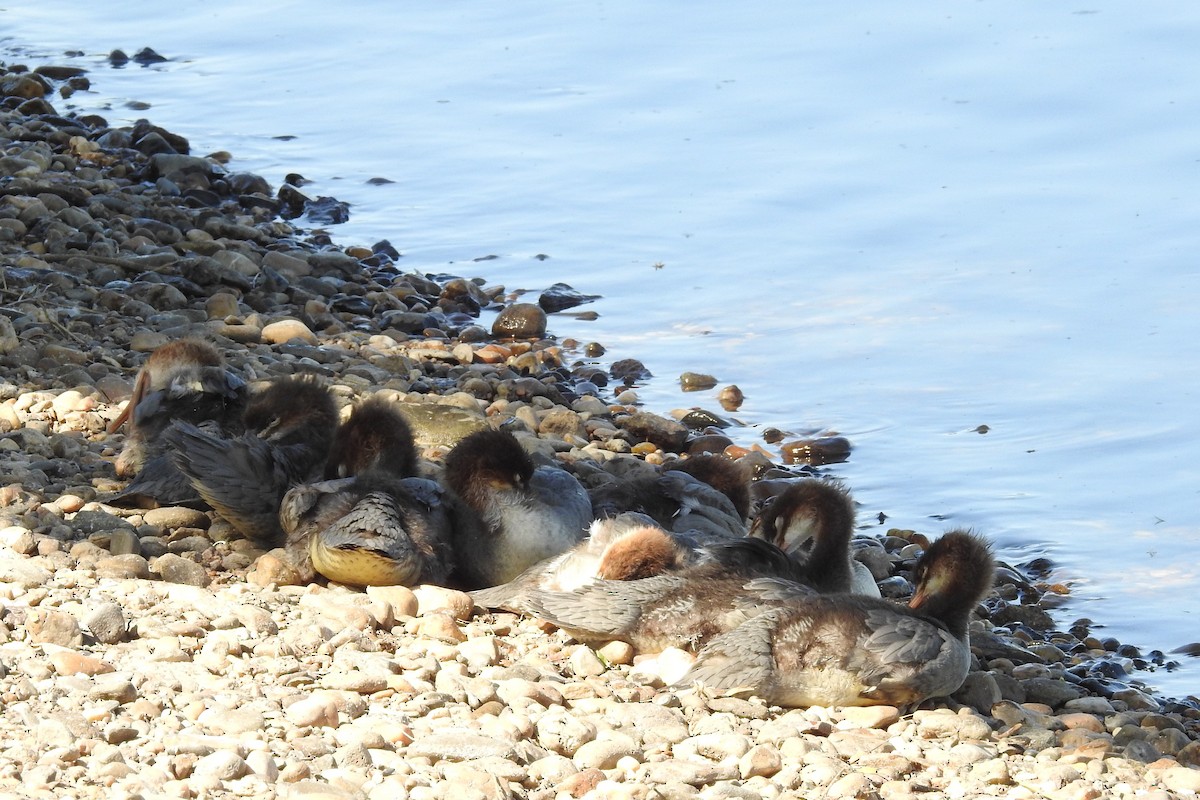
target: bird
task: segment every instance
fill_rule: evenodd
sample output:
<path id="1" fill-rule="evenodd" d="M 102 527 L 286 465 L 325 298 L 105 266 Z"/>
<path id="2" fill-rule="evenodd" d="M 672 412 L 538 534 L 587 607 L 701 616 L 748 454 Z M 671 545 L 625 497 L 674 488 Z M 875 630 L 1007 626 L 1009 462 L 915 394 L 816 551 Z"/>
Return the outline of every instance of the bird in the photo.
<path id="1" fill-rule="evenodd" d="M 480 608 L 500 608 L 518 612 L 524 612 L 523 596 L 529 591 L 570 591 L 596 580 L 634 580 L 669 572 L 695 562 L 701 557 L 693 542 L 664 530 L 647 515 L 635 512 L 625 513 L 593 520 L 585 537 L 570 549 L 536 563 L 509 582 L 471 592 L 474 601 Z"/>
<path id="2" fill-rule="evenodd" d="M 724 562 L 711 561 L 682 572 L 626 581 L 596 580 L 568 592 L 529 590 L 522 597 L 526 613 L 559 627 L 581 642 L 590 643 L 623 640 L 642 653 L 658 652 L 671 646 L 696 652 L 712 638 L 729 631 L 767 609 L 817 594 L 811 587 L 782 577 L 755 577 L 738 563 L 732 568 Z M 752 548 L 773 546 L 759 540 L 743 539 Z"/>
<path id="3" fill-rule="evenodd" d="M 449 503 L 438 483 L 418 476 L 418 459 L 414 438 L 408 423 L 393 403 L 377 395 L 360 402 L 335 433 L 325 468 L 325 480 L 293 487 L 282 498 L 279 522 L 286 536 L 285 551 L 303 581 L 310 581 L 317 575 L 348 585 L 415 585 L 421 583 L 445 583 L 452 568 Z"/>
<path id="4" fill-rule="evenodd" d="M 749 506 L 749 481 L 742 465 L 722 455 L 706 454 L 678 460 L 660 470 L 639 462 L 598 472 L 595 485 L 589 491 L 595 515 L 601 517 L 629 511 L 645 513 L 666 529 L 681 532 L 696 531 L 730 537 L 744 537 Z"/>
<path id="5" fill-rule="evenodd" d="M 151 508 L 162 506 L 186 505 L 203 509 L 205 505 L 186 477 L 177 470 L 163 442 L 162 434 L 171 423 L 178 420 L 196 424 L 217 435 L 235 435 L 241 431 L 246 391 L 245 382 L 225 366 L 223 358 L 214 346 L 200 339 L 187 338 L 162 345 L 153 351 L 139 370 L 131 397 L 120 414 L 108 427 L 109 434 L 128 424 L 128 433 L 114 465 L 118 476 L 132 478 L 123 490 L 104 500 L 113 506 Z"/>
<path id="6" fill-rule="evenodd" d="M 138 371 L 131 397 L 119 415 L 108 426 L 108 433 L 115 433 L 128 422 L 129 430 L 116 463 L 117 474 L 122 477 L 134 476 L 150 457 L 160 434 L 175 418 L 197 423 L 212 420 L 223 422 L 240 419 L 244 406 L 246 382 L 226 368 L 222 355 L 213 345 L 201 339 L 185 338 L 162 345 L 155 349 Z"/>
<path id="7" fill-rule="evenodd" d="M 686 574 L 693 580 L 736 577 L 746 580 L 758 577 L 772 577 L 807 584 L 804 567 L 776 546 L 761 539 L 735 538 L 693 531 L 685 533 L 664 530 L 646 515 L 636 512 L 627 512 L 614 516 L 593 520 L 588 536 L 568 551 L 535 564 L 509 583 L 471 592 L 474 601 L 480 608 L 500 608 L 521 613 L 533 613 L 525 600 L 530 592 L 541 593 L 570 592 L 597 581 L 635 581 L 665 574 Z"/>
<path id="8" fill-rule="evenodd" d="M 817 479 L 805 479 L 792 483 L 758 514 L 750 528 L 749 536 L 773 542 L 805 566 L 804 574 L 808 582 L 821 593 L 851 592 L 879 598 L 880 592 L 868 568 L 850 555 L 850 542 L 853 534 L 855 514 L 853 500 L 839 483 Z"/>
<path id="9" fill-rule="evenodd" d="M 456 580 L 463 589 L 478 589 L 506 583 L 537 562 L 570 549 L 583 538 L 593 518 L 590 498 L 577 479 L 566 470 L 548 465 L 536 466 L 512 432 L 484 428 L 461 439 L 444 458 L 443 481 L 460 501 L 455 517 L 454 542 L 457 563 Z"/>
<path id="10" fill-rule="evenodd" d="M 289 490 L 281 503 L 280 520 L 287 537 L 286 552 L 303 581 L 311 581 L 317 573 L 332 581 L 355 586 L 445 584 L 453 566 L 449 537 L 451 522 L 442 488 L 434 481 L 418 477 L 400 478 L 378 467 L 352 477 L 300 485 Z"/>
<path id="11" fill-rule="evenodd" d="M 219 436 L 187 422 L 174 421 L 163 434 L 174 463 L 207 504 L 251 542 L 272 548 L 284 539 L 279 519 L 281 500 L 291 486 L 321 477 L 338 419 L 338 409 L 325 383 L 309 376 L 290 376 L 275 379 L 249 397 L 244 417 L 245 433 L 231 437 Z"/>
<path id="12" fill-rule="evenodd" d="M 972 611 L 991 588 L 994 580 L 994 563 L 989 544 L 980 536 L 964 529 L 947 532 L 928 547 L 913 569 L 915 592 L 906 607 L 881 599 L 847 594 L 815 595 L 767 609 L 707 643 L 678 686 L 703 685 L 708 691 L 755 694 L 770 703 L 787 707 L 877 705 L 914 706 L 927 698 L 950 695 L 960 687 L 968 673 L 971 656 L 967 631 Z"/>

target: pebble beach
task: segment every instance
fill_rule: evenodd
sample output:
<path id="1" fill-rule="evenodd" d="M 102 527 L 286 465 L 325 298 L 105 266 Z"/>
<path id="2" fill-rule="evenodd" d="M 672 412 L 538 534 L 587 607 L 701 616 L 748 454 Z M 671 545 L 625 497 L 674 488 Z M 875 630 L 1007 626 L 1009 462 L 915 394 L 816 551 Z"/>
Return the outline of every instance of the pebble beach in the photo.
<path id="1" fill-rule="evenodd" d="M 634 461 L 655 464 L 711 448 L 742 459 L 755 471 L 759 499 L 788 477 L 815 473 L 848 442 L 767 442 L 748 448 L 723 438 L 714 413 L 658 414 L 637 405 L 636 386 L 648 373 L 635 354 L 553 337 L 555 314 L 588 308 L 565 286 L 542 301 L 474 274 L 416 274 L 387 240 L 340 249 L 320 230 L 344 211 L 337 202 L 233 170 L 229 153 L 196 154 L 186 140 L 147 121 L 115 129 L 99 116 L 60 116 L 53 103 L 89 87 L 89 75 L 74 67 L 0 65 L 0 471 L 0 797 L 490 798 L 1101 798 L 1188 798 L 1200 791 L 1200 702 L 1148 692 L 1137 678 L 1168 660 L 1092 633 L 1093 621 L 1058 618 L 1069 582 L 1047 563 L 1006 565 L 972 625 L 973 669 L 960 691 L 910 712 L 889 707 L 782 709 L 749 697 L 719 697 L 670 686 L 691 661 L 687 653 L 636 654 L 620 642 L 594 649 L 534 620 L 475 609 L 467 594 L 439 587 L 349 589 L 334 585 L 293 585 L 283 559 L 257 550 L 213 515 L 184 508 L 120 509 L 103 502 L 124 485 L 112 468 L 124 436 L 106 432 L 130 395 L 136 370 L 155 347 L 189 335 L 212 341 L 247 381 L 311 371 L 329 381 L 342 404 L 381 391 L 403 401 L 431 468 L 463 432 L 503 423 L 584 481 Z M 942 530 L 860 535 L 854 545 L 888 597 L 903 601 L 912 590 L 908 572 L 924 544 Z"/>

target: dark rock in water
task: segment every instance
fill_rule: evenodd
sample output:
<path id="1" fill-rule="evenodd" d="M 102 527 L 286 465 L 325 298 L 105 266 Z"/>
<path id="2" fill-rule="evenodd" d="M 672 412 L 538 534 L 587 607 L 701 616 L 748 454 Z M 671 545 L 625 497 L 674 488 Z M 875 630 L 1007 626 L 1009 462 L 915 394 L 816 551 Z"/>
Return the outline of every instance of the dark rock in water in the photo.
<path id="1" fill-rule="evenodd" d="M 713 427 L 724 429 L 730 427 L 732 423 L 725 419 L 713 413 L 703 409 L 692 409 L 678 419 L 680 422 L 687 427 L 694 430 L 702 430 L 706 428 Z"/>
<path id="2" fill-rule="evenodd" d="M 60 65 L 42 65 L 34 69 L 34 73 L 51 80 L 61 81 L 80 76 L 86 73 L 85 69 L 79 67 L 75 67 Z"/>
<path id="3" fill-rule="evenodd" d="M 350 217 L 349 204 L 331 197 L 319 196 L 305 204 L 305 215 L 310 222 L 321 225 L 339 224 L 347 222 Z"/>
<path id="4" fill-rule="evenodd" d="M 601 297 L 600 295 L 587 295 L 579 292 L 567 284 L 563 283 L 556 283 L 545 289 L 538 299 L 538 305 L 548 313 L 552 313 L 575 307 L 582 304 L 592 301 Z"/>
<path id="5" fill-rule="evenodd" d="M 610 368 L 610 373 L 614 379 L 621 381 L 630 386 L 637 381 L 648 379 L 653 376 L 641 361 L 631 358 L 615 361 Z"/>
<path id="6" fill-rule="evenodd" d="M 686 392 L 701 391 L 713 388 L 717 385 L 717 380 L 714 376 L 701 373 L 685 372 L 680 375 L 681 389 Z"/>
<path id="7" fill-rule="evenodd" d="M 392 244 L 389 240 L 385 239 L 373 244 L 370 250 L 377 255 L 385 256 L 392 261 L 398 260 L 402 254 Z"/>
<path id="8" fill-rule="evenodd" d="M 108 60 L 111 66 L 115 68 L 119 68 L 123 67 L 129 62 L 130 58 L 125 52 L 120 49 L 115 49 L 108 55 Z"/>
<path id="9" fill-rule="evenodd" d="M 168 59 L 149 47 L 144 47 L 133 56 L 133 60 L 137 63 L 143 66 L 147 66 L 153 64 L 166 62 Z"/>
<path id="10" fill-rule="evenodd" d="M 724 410 L 732 412 L 738 410 L 744 401 L 744 395 L 741 389 L 737 386 L 731 384 L 720 391 L 718 398 L 720 403 Z"/>
<path id="11" fill-rule="evenodd" d="M 650 442 L 668 452 L 680 452 L 684 447 L 688 434 L 687 428 L 678 422 L 645 412 L 637 412 L 615 420 L 616 426 L 642 440 Z"/>
<path id="12" fill-rule="evenodd" d="M 807 440 L 801 440 L 782 444 L 783 459 L 786 464 L 808 464 L 814 466 L 844 462 L 848 459 L 851 452 L 851 445 L 846 438 L 837 436 Z"/>
<path id="13" fill-rule="evenodd" d="M 529 303 L 515 303 L 502 310 L 492 325 L 493 336 L 511 338 L 543 338 L 546 332 L 547 322 L 546 313 L 539 306 Z"/>
<path id="14" fill-rule="evenodd" d="M 1179 653 L 1190 656 L 1196 657 L 1200 657 L 1200 641 L 1182 646 L 1171 651 L 1173 653 Z"/>

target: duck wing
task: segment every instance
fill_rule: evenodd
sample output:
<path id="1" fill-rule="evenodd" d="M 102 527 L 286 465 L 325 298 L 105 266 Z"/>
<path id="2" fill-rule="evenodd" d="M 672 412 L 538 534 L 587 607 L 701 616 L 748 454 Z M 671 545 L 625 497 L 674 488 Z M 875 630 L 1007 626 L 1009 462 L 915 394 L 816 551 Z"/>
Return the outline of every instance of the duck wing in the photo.
<path id="1" fill-rule="evenodd" d="M 306 479 L 320 460 L 307 443 L 280 445 L 250 434 L 229 438 L 213 435 L 185 422 L 174 422 L 164 434 L 176 466 L 189 480 L 206 503 L 250 540 L 263 545 L 273 545 L 283 538 L 279 515 L 282 498 L 291 486 Z"/>
<path id="2" fill-rule="evenodd" d="M 147 509 L 171 506 L 183 506 L 205 510 L 208 508 L 186 475 L 179 471 L 170 455 L 163 453 L 149 459 L 122 491 L 106 499 L 104 503 L 123 508 L 142 508 Z"/>

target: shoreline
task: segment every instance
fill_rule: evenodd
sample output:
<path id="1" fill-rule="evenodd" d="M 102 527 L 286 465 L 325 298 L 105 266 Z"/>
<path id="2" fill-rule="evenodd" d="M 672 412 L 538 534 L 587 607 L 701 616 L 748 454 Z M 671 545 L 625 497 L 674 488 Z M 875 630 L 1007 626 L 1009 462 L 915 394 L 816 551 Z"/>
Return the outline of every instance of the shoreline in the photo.
<path id="1" fill-rule="evenodd" d="M 279 587 L 251 549 L 206 515 L 139 512 L 122 516 L 96 500 L 118 486 L 110 466 L 122 437 L 104 434 L 146 353 L 172 338 L 202 332 L 249 378 L 270 377 L 303 368 L 326 375 L 343 401 L 370 391 L 392 390 L 436 418 L 418 432 L 434 455 L 457 418 L 508 417 L 536 438 L 544 455 L 569 465 L 624 457 L 660 461 L 685 448 L 691 434 L 686 426 L 618 401 L 622 374 L 640 375 L 632 358 L 601 368 L 581 343 L 555 342 L 534 312 L 508 332 L 544 334 L 533 342 L 500 342 L 477 322 L 479 310 L 505 298 L 503 288 L 467 276 L 438 281 L 404 272 L 384 246 L 336 249 L 318 232 L 298 229 L 276 217 L 305 207 L 299 194 L 276 195 L 258 175 L 224 173 L 218 160 L 190 155 L 182 138 L 149 124 L 109 130 L 98 117 L 60 118 L 52 106 L 53 93 L 85 76 L 43 71 L 41 78 L 9 71 L 3 79 L 5 157 L 0 174 L 0 255 L 6 260 L 0 344 L 5 369 L 3 530 L 4 642 L 0 650 L 7 729 L 19 716 L 39 737 L 29 760 L 58 759 L 37 790 L 99 788 L 91 774 L 115 763 L 139 768 L 107 770 L 113 784 L 166 776 L 154 790 L 230 790 L 224 782 L 293 788 L 303 783 L 330 785 L 353 769 L 353 792 L 401 788 L 410 796 L 436 796 L 437 781 L 465 782 L 488 796 L 544 796 L 617 791 L 738 796 L 734 789 L 779 794 L 833 785 L 861 774 L 846 769 L 879 750 L 897 757 L 875 774 L 896 777 L 844 785 L 836 796 L 902 796 L 900 785 L 918 781 L 950 794 L 953 779 L 1002 796 L 1028 796 L 1032 782 L 1059 780 L 1062 796 L 1088 796 L 1085 785 L 1128 783 L 1130 772 L 1151 790 L 1196 791 L 1188 776 L 1200 762 L 1200 710 L 1129 686 L 1113 691 L 1115 677 L 1142 657 L 1085 631 L 1055 631 L 1045 612 L 1058 590 L 1014 573 L 998 587 L 990 622 L 1013 629 L 992 641 L 979 623 L 977 653 L 995 648 L 954 699 L 904 718 L 886 711 L 786 711 L 732 698 L 675 697 L 653 673 L 661 659 L 629 664 L 631 653 L 602 662 L 587 648 L 511 615 L 473 615 L 454 592 Z M 179 706 L 145 661 L 238 680 L 253 668 L 280 679 L 287 692 L 256 690 L 266 709 L 232 726 L 220 697 L 250 690 L 245 685 L 182 689 L 192 700 Z M 41 733 L 50 712 L 37 701 L 48 690 L 79 701 L 82 731 Z M 631 702 L 675 733 L 653 742 L 609 721 Z M 507 748 L 438 740 L 448 721 L 487 732 Z M 856 731 L 858 749 L 826 745 L 844 731 Z M 153 732 L 161 749 L 143 760 L 134 753 Z M 305 767 L 303 739 L 315 737 L 312 760 L 329 769 Z M 1097 673 L 1065 679 L 1074 657 Z M 730 736 L 711 752 L 692 739 Z M 196 674 L 183 669 L 174 682 L 199 687 Z M 302 655 L 304 679 L 286 683 Z M 0 786 L 22 774 L 2 766 Z M 70 752 L 72 738 L 99 743 Z M 781 466 L 758 454 L 763 472 Z"/>

